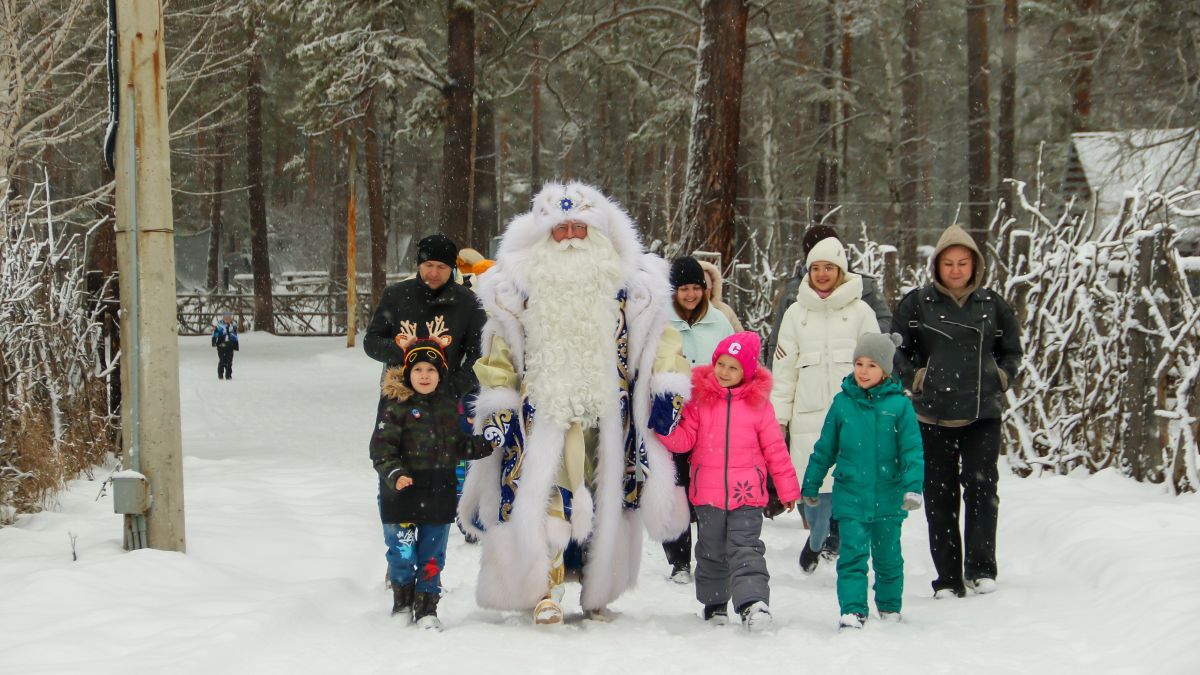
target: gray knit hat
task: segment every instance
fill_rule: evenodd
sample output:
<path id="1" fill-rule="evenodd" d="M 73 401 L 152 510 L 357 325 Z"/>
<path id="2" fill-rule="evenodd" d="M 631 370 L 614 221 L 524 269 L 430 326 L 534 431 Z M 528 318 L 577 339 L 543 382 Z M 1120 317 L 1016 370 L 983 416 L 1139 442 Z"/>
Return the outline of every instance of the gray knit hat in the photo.
<path id="1" fill-rule="evenodd" d="M 853 353 L 853 360 L 857 361 L 860 356 L 870 358 L 878 364 L 885 374 L 890 375 L 893 369 L 893 362 L 896 349 L 904 340 L 899 334 L 891 333 L 886 334 L 870 333 L 860 336 Z"/>

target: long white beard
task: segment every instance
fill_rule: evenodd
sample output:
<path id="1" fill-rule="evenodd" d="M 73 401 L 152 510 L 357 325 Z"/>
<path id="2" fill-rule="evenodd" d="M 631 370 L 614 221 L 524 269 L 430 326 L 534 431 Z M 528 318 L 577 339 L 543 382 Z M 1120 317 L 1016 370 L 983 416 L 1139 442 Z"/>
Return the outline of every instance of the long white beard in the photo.
<path id="1" fill-rule="evenodd" d="M 620 262 L 612 243 L 594 230 L 587 239 L 556 242 L 548 239 L 534 247 L 533 264 L 527 273 L 530 291 L 526 310 L 521 317 L 526 336 L 525 382 L 527 393 L 539 417 L 546 417 L 563 426 L 576 421 L 590 428 L 615 405 L 617 390 L 616 335 L 619 307 L 616 297 L 622 283 Z"/>

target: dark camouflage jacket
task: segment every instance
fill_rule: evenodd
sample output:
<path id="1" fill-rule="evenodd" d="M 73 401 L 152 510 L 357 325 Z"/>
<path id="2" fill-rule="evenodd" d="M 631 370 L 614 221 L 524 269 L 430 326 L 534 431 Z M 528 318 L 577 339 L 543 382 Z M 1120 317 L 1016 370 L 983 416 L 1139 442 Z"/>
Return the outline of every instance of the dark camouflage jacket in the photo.
<path id="1" fill-rule="evenodd" d="M 484 458 L 492 449 L 482 438 L 468 435 L 460 423 L 457 400 L 442 386 L 429 395 L 418 394 L 404 386 L 401 368 L 391 368 L 385 375 L 381 388 L 386 401 L 370 442 L 370 457 L 379 476 L 380 512 L 384 523 L 407 523 L 440 524 L 453 522 L 456 508 L 456 466 L 460 460 Z M 412 477 L 413 484 L 400 491 L 395 490 L 396 479 L 402 476 Z"/>

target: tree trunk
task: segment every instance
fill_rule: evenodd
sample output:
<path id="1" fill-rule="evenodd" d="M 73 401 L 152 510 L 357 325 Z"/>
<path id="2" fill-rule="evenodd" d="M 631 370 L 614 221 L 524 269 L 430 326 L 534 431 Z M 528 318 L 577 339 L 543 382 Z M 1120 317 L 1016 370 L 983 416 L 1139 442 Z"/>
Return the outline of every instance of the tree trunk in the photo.
<path id="1" fill-rule="evenodd" d="M 987 5 L 985 0 L 966 0 L 967 84 L 968 118 L 968 175 L 969 229 L 981 248 L 986 245 L 990 220 L 991 179 L 991 163 Z"/>
<path id="2" fill-rule="evenodd" d="M 476 140 L 475 149 L 475 172 L 473 232 L 473 242 L 481 253 L 486 253 L 486 244 L 498 231 L 497 163 L 495 137 L 495 122 L 493 104 L 492 100 L 480 99 L 477 105 Z"/>
<path id="3" fill-rule="evenodd" d="M 921 113 L 920 106 L 923 85 L 919 59 L 921 41 L 923 0 L 906 0 L 904 14 L 901 95 L 900 141 L 898 146 L 900 183 L 899 187 L 900 205 L 899 229 L 897 241 L 901 267 L 915 266 L 919 227 L 919 210 L 917 204 L 922 176 L 920 155 L 922 147 L 920 117 Z"/>
<path id="4" fill-rule="evenodd" d="M 334 131 L 331 143 L 332 168 L 334 172 L 332 178 L 336 181 L 337 197 L 335 205 L 328 214 L 331 226 L 329 277 L 329 291 L 332 296 L 331 309 L 334 315 L 333 327 L 340 329 L 345 329 L 346 303 L 345 285 L 347 278 L 347 216 L 345 208 L 349 204 L 348 152 L 344 141 L 346 132 L 340 129 Z"/>
<path id="5" fill-rule="evenodd" d="M 848 192 L 847 168 L 849 164 L 848 143 L 850 132 L 850 120 L 852 112 L 850 89 L 850 85 L 853 75 L 853 40 L 850 31 L 850 25 L 853 19 L 853 14 L 847 12 L 842 18 L 841 49 L 841 66 L 840 70 L 842 95 L 841 118 L 839 126 L 840 142 L 840 147 L 838 151 L 838 168 L 836 190 L 834 194 L 839 196 Z"/>
<path id="6" fill-rule="evenodd" d="M 828 135 L 827 142 L 832 151 L 828 151 L 818 143 L 817 151 L 818 155 L 815 174 L 813 198 L 814 206 L 812 218 L 813 223 L 821 223 L 837 201 L 836 167 L 837 138 L 833 123 L 833 107 L 829 96 L 817 104 L 817 129 L 823 142 Z M 836 48 L 834 36 L 836 29 L 834 0 L 829 0 L 825 15 L 825 39 L 822 60 L 822 88 L 831 93 L 835 86 L 833 72 Z"/>
<path id="7" fill-rule="evenodd" d="M 446 101 L 446 125 L 443 148 L 443 182 L 441 231 L 452 239 L 456 245 L 465 246 L 470 239 L 471 223 L 471 205 L 469 199 L 472 167 L 471 163 L 472 115 L 474 91 L 474 11 L 471 6 L 458 0 L 448 0 L 449 10 L 447 67 L 449 83 L 444 89 Z"/>
<path id="8" fill-rule="evenodd" d="M 274 331 L 272 286 L 269 260 L 268 237 L 263 169 L 263 151 L 262 88 L 263 62 L 262 57 L 255 47 L 249 57 L 246 93 L 247 105 L 247 132 L 246 151 L 249 219 L 251 231 L 251 263 L 254 281 L 255 306 L 254 311 L 254 329 L 269 332 Z M 253 47 L 255 40 L 255 27 L 252 19 L 249 29 L 249 42 Z"/>
<path id="9" fill-rule="evenodd" d="M 685 251 L 700 248 L 720 253 L 724 266 L 732 264 L 734 257 L 734 219 L 737 190 L 737 164 L 748 8 L 745 0 L 708 0 L 703 4 L 699 56 L 693 105 L 686 184 L 682 205 Z"/>
<path id="10" fill-rule="evenodd" d="M 1072 104 L 1072 132 L 1083 132 L 1089 129 L 1091 83 L 1093 72 L 1092 64 L 1094 45 L 1092 34 L 1093 28 L 1090 24 L 1081 28 L 1079 22 L 1073 21 L 1068 24 L 1067 34 L 1070 46 L 1071 58 L 1075 65 L 1071 84 Z M 1095 11 L 1096 0 L 1074 0 L 1077 11 L 1075 15 L 1085 21 L 1090 21 Z"/>
<path id="11" fill-rule="evenodd" d="M 310 209 L 315 206 L 317 193 L 317 175 L 316 138 L 310 135 L 306 140 L 306 188 L 305 205 L 306 209 Z"/>
<path id="12" fill-rule="evenodd" d="M 224 130 L 218 129 L 215 134 L 212 165 L 212 191 L 209 201 L 209 211 L 210 237 L 207 267 L 206 287 L 210 292 L 218 289 L 220 282 L 221 243 L 223 234 L 222 221 L 224 158 Z"/>
<path id="13" fill-rule="evenodd" d="M 370 247 L 371 273 L 371 302 L 376 303 L 382 296 L 387 283 L 386 278 L 387 250 L 387 234 L 383 209 L 383 192 L 378 123 L 376 109 L 375 92 L 371 92 L 368 96 L 364 120 L 365 144 L 365 153 L 371 242 Z"/>
<path id="14" fill-rule="evenodd" d="M 541 78 L 540 39 L 534 38 L 532 46 L 534 59 L 531 78 L 530 91 L 530 192 L 530 198 L 539 191 L 542 183 L 541 166 L 541 138 L 542 134 L 541 111 Z"/>
<path id="15" fill-rule="evenodd" d="M 1004 0 L 1000 84 L 998 131 L 998 154 L 997 161 L 998 177 L 997 194 L 1004 198 L 1003 214 L 1006 220 L 1012 216 L 1015 191 L 1013 185 L 1002 183 L 1007 179 L 1014 178 L 1015 166 L 1015 120 L 1016 66 L 1018 35 L 1018 0 Z"/>
<path id="16" fill-rule="evenodd" d="M 89 301 L 98 309 L 102 333 L 102 339 L 98 347 L 99 357 L 97 361 L 101 372 L 107 372 L 107 413 L 119 422 L 121 407 L 122 388 L 119 368 L 109 371 L 110 362 L 121 352 L 120 309 L 119 283 L 116 277 L 118 271 L 115 227 L 116 223 L 115 204 L 111 197 L 98 201 L 97 209 L 102 220 L 101 224 L 95 229 L 89 251 L 88 272 L 86 278 Z M 112 183 L 116 177 L 106 166 L 100 171 L 106 185 Z M 121 433 L 114 433 L 114 441 L 119 444 L 121 440 Z"/>

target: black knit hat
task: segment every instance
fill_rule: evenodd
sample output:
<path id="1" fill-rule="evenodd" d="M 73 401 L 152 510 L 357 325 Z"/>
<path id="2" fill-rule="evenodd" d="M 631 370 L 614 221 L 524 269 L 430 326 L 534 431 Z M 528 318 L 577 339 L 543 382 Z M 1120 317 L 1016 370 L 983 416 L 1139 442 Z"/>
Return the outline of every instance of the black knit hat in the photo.
<path id="1" fill-rule="evenodd" d="M 806 259 L 809 253 L 814 246 L 821 241 L 828 238 L 837 238 L 840 242 L 840 237 L 834 228 L 824 225 L 815 225 L 807 229 L 802 240 L 802 259 Z"/>
<path id="2" fill-rule="evenodd" d="M 456 266 L 458 254 L 458 248 L 450 238 L 441 233 L 428 236 L 419 241 L 417 248 L 417 265 L 429 261 L 441 262 L 452 268 Z"/>
<path id="3" fill-rule="evenodd" d="M 673 289 L 677 289 L 683 285 L 696 284 L 704 288 L 709 287 L 702 267 L 696 259 L 690 256 L 683 256 L 673 261 L 670 271 L 670 283 Z"/>
<path id="4" fill-rule="evenodd" d="M 403 380 L 405 385 L 412 389 L 410 376 L 412 367 L 418 363 L 431 363 L 439 372 L 439 383 L 446 379 L 447 369 L 446 358 L 440 342 L 427 338 L 414 340 L 405 351 L 403 364 L 404 372 Z"/>

